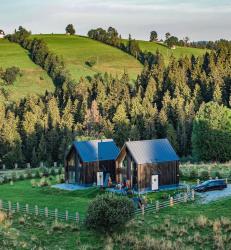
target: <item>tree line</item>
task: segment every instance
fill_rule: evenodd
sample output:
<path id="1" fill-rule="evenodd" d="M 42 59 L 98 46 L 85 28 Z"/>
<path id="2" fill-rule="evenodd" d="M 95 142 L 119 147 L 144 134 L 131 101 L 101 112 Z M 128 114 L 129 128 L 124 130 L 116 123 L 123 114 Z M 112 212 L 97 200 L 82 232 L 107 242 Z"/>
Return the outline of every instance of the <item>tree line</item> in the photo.
<path id="1" fill-rule="evenodd" d="M 57 85 L 55 93 L 46 93 L 43 97 L 31 96 L 12 104 L 7 103 L 3 94 L 0 99 L 0 160 L 10 166 L 15 162 L 22 164 L 28 162 L 35 166 L 41 161 L 45 162 L 62 161 L 68 146 L 75 138 L 113 138 L 120 147 L 128 139 L 134 140 L 160 138 L 168 138 L 181 157 L 193 155 L 196 160 L 217 160 L 224 161 L 230 159 L 230 145 L 231 124 L 229 112 L 231 105 L 231 71 L 230 50 L 228 46 L 206 53 L 202 58 L 184 57 L 177 60 L 172 56 L 167 67 L 164 63 L 163 56 L 159 53 L 153 57 L 156 59 L 149 63 L 145 62 L 143 71 L 138 77 L 135 84 L 131 84 L 129 77 L 125 72 L 121 78 L 111 76 L 106 73 L 102 75 L 98 74 L 91 78 L 81 80 L 77 83 L 73 81 L 66 81 L 63 86 Z M 37 40 L 32 40 L 30 50 L 34 54 L 30 56 L 40 64 L 49 56 L 39 56 L 46 44 L 40 40 L 36 47 Z M 214 150 L 213 145 L 218 145 L 223 150 Z M 65 73 L 65 63 L 61 68 Z M 208 102 L 209 108 L 205 106 Z M 211 112 L 213 116 L 208 117 Z"/>

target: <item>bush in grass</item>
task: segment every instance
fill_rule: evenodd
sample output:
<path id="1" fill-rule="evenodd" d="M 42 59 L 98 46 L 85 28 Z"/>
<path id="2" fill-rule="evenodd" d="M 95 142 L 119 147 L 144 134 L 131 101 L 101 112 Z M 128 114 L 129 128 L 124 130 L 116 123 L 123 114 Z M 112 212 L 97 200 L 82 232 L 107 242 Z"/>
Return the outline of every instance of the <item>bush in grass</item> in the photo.
<path id="1" fill-rule="evenodd" d="M 31 181 L 31 185 L 32 187 L 36 187 L 37 185 L 36 181 L 33 179 Z"/>
<path id="2" fill-rule="evenodd" d="M 190 177 L 191 179 L 195 179 L 198 178 L 197 172 L 195 170 L 191 170 L 193 171 L 190 171 Z"/>
<path id="3" fill-rule="evenodd" d="M 35 173 L 35 178 L 40 178 L 40 174 L 39 170 L 36 170 Z"/>
<path id="4" fill-rule="evenodd" d="M 133 201 L 128 198 L 123 196 L 118 196 L 111 193 L 98 196 L 90 203 L 88 208 L 85 222 L 87 227 L 97 230 L 97 229 L 105 231 L 110 232 L 116 229 L 121 226 L 123 226 L 130 220 L 131 220 L 134 215 L 134 205 Z"/>
<path id="5" fill-rule="evenodd" d="M 43 177 L 40 179 L 38 186 L 39 184 L 39 187 L 45 187 L 50 185 L 49 179 L 48 181 L 47 178 Z"/>
<path id="6" fill-rule="evenodd" d="M 18 179 L 19 180 L 24 180 L 24 175 L 23 174 L 19 174 Z"/>
<path id="7" fill-rule="evenodd" d="M 209 172 L 205 170 L 203 170 L 200 174 L 200 178 L 203 180 L 205 180 L 209 179 Z"/>
<path id="8" fill-rule="evenodd" d="M 28 168 L 25 172 L 27 177 L 25 178 L 30 179 L 32 178 L 32 171 L 29 169 Z"/>
<path id="9" fill-rule="evenodd" d="M 12 181 L 16 181 L 17 180 L 17 176 L 15 172 L 12 172 L 11 175 L 11 179 Z"/>
<path id="10" fill-rule="evenodd" d="M 55 176 L 56 174 L 55 168 L 53 166 L 50 171 L 50 175 Z"/>
<path id="11" fill-rule="evenodd" d="M 216 171 L 215 173 L 215 177 L 218 177 L 219 179 L 223 177 L 222 176 L 219 171 Z"/>

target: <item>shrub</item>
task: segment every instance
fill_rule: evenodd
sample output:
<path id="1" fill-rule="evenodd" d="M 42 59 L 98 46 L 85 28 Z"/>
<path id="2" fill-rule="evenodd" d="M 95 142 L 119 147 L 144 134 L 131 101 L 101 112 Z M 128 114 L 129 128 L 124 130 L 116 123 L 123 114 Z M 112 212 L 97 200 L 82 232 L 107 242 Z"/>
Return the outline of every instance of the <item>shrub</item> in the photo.
<path id="1" fill-rule="evenodd" d="M 205 180 L 208 179 L 209 179 L 209 172 L 205 170 L 203 170 L 200 174 L 201 179 Z"/>
<path id="2" fill-rule="evenodd" d="M 35 178 L 40 178 L 40 174 L 39 170 L 36 170 L 35 174 Z"/>
<path id="3" fill-rule="evenodd" d="M 53 166 L 50 171 L 50 175 L 55 176 L 56 174 L 55 168 Z"/>
<path id="4" fill-rule="evenodd" d="M 49 186 L 50 184 L 48 180 L 44 177 L 43 176 L 40 180 L 39 185 L 41 187 Z"/>
<path id="5" fill-rule="evenodd" d="M 105 231 L 112 231 L 120 226 L 124 226 L 129 220 L 131 220 L 134 214 L 134 203 L 128 198 L 123 196 L 119 196 L 112 194 L 105 194 L 96 197 L 89 205 L 87 212 L 85 224 L 86 223 L 87 228 L 98 229 Z"/>
<path id="6" fill-rule="evenodd" d="M 15 172 L 12 172 L 11 175 L 11 179 L 12 181 L 16 181 L 17 180 L 17 176 Z"/>
<path id="7" fill-rule="evenodd" d="M 16 67 L 12 66 L 14 67 L 7 68 L 3 77 L 3 80 L 8 84 L 13 84 L 16 80 L 17 76 L 20 75 L 20 69 L 17 67 Z"/>
<path id="8" fill-rule="evenodd" d="M 197 172 L 194 170 L 193 169 L 190 173 L 190 177 L 191 179 L 195 179 L 198 178 Z"/>
<path id="9" fill-rule="evenodd" d="M 97 62 L 93 59 L 86 61 L 85 64 L 90 67 L 93 67 L 96 63 Z"/>

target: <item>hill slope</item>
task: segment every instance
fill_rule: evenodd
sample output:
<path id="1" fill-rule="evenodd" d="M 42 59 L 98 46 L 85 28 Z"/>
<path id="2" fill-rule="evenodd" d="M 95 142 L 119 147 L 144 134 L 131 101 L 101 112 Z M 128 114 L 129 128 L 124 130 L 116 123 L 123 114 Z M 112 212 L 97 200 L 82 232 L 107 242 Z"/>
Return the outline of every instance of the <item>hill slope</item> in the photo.
<path id="1" fill-rule="evenodd" d="M 110 46 L 97 41 L 95 41 L 86 37 L 78 36 L 56 35 L 34 35 L 37 37 L 45 40 L 50 50 L 63 57 L 67 67 L 71 73 L 72 77 L 77 80 L 81 77 L 87 76 L 91 76 L 97 73 L 103 73 L 107 72 L 113 75 L 121 75 L 125 70 L 129 73 L 130 78 L 134 80 L 141 71 L 143 66 L 134 58 L 118 49 L 114 48 Z M 97 63 L 92 67 L 91 67 L 86 64 L 89 60 L 93 60 Z"/>
<path id="2" fill-rule="evenodd" d="M 10 100 L 16 100 L 29 94 L 35 93 L 36 94 L 43 94 L 46 90 L 50 91 L 54 91 L 54 86 L 52 81 L 46 72 L 32 62 L 28 55 L 28 52 L 22 48 L 18 44 L 9 42 L 10 41 L 1 39 L 0 42 L 0 66 L 4 69 L 9 67 L 16 66 L 20 68 L 22 72 L 22 76 L 17 78 L 16 82 L 12 85 L 6 86 L 0 81 L 0 88 L 2 87 L 8 91 Z"/>
<path id="3" fill-rule="evenodd" d="M 189 56 L 193 55 L 197 57 L 199 56 L 203 56 L 206 52 L 206 49 L 200 49 L 196 48 L 184 47 L 177 46 L 176 49 L 169 49 L 165 44 L 161 44 L 156 42 L 142 41 L 138 41 L 140 48 L 143 51 L 148 51 L 154 53 L 156 53 L 157 49 L 163 55 L 166 63 L 168 63 L 169 59 L 169 57 L 173 54 L 177 59 L 183 56 Z"/>

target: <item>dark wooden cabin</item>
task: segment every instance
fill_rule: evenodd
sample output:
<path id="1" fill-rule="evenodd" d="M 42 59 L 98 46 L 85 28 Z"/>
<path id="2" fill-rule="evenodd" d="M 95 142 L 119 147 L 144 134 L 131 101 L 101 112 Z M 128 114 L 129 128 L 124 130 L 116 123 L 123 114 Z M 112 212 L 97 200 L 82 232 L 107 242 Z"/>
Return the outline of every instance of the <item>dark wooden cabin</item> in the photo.
<path id="1" fill-rule="evenodd" d="M 97 172 L 103 173 L 104 178 L 106 174 L 110 176 L 112 181 L 115 181 L 116 178 L 115 173 L 115 160 L 118 154 L 119 154 L 119 150 L 113 140 L 109 139 L 103 140 L 81 141 L 75 141 L 66 155 L 65 160 L 65 178 L 67 183 L 73 183 L 85 185 L 92 185 L 93 183 L 97 183 Z"/>
<path id="2" fill-rule="evenodd" d="M 158 190 L 160 186 L 173 185 L 179 184 L 179 159 L 176 153 L 167 139 L 158 139 L 156 140 L 132 141 L 126 142 L 116 160 L 116 179 L 117 183 L 122 183 L 126 181 L 128 185 L 136 190 L 140 191 L 147 190 Z"/>

